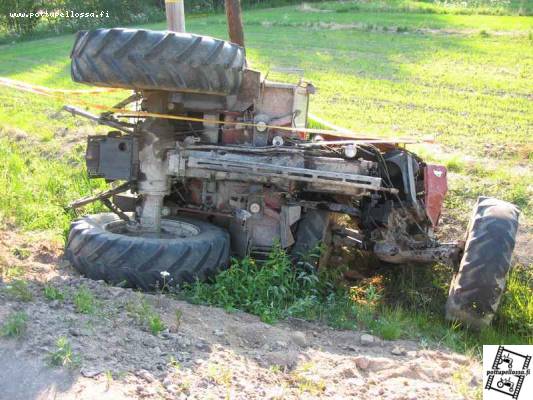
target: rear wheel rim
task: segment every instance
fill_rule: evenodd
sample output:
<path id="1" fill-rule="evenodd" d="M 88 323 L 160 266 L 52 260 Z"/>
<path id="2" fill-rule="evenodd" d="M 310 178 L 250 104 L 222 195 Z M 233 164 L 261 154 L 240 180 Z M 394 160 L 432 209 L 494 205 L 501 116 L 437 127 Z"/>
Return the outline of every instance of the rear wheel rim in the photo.
<path id="1" fill-rule="evenodd" d="M 188 222 L 177 220 L 163 219 L 165 220 L 161 220 L 161 229 L 158 233 L 147 229 L 138 224 L 128 223 L 121 220 L 114 221 L 109 223 L 104 226 L 105 230 L 112 233 L 122 235 L 133 237 L 153 238 L 162 239 L 176 239 L 193 237 L 200 234 L 200 229 L 193 224 Z"/>

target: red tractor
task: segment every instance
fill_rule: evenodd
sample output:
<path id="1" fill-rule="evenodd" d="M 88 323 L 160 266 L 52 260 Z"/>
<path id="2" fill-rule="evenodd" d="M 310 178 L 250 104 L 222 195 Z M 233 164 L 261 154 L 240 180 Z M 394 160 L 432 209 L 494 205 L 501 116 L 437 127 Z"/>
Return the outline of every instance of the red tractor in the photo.
<path id="1" fill-rule="evenodd" d="M 134 93 L 110 111 L 95 117 L 69 106 L 71 112 L 94 119 L 113 129 L 107 136 L 89 136 L 86 157 L 88 176 L 122 183 L 104 194 L 77 202 L 77 206 L 99 198 L 113 212 L 86 216 L 73 222 L 65 254 L 76 269 L 92 278 L 148 289 L 155 287 L 165 271 L 173 284 L 203 280 L 228 267 L 231 255 L 263 258 L 277 242 L 297 261 L 321 244 L 327 248 L 332 239 L 331 221 L 334 214 L 350 215 L 354 227 L 334 232 L 348 244 L 372 252 L 385 263 L 446 263 L 458 266 L 446 306 L 447 317 L 478 327 L 490 324 L 503 292 L 515 241 L 519 212 L 513 204 L 481 196 L 475 206 L 465 240 L 454 243 L 438 243 L 434 234 L 447 188 L 447 172 L 443 166 L 429 164 L 397 143 L 373 138 L 356 138 L 337 132 L 308 130 L 308 101 L 315 88 L 303 79 L 296 84 L 271 82 L 247 66 L 244 48 L 231 42 L 194 34 L 130 29 L 100 29 L 78 33 L 71 55 L 73 80 L 91 85 L 132 89 Z"/>

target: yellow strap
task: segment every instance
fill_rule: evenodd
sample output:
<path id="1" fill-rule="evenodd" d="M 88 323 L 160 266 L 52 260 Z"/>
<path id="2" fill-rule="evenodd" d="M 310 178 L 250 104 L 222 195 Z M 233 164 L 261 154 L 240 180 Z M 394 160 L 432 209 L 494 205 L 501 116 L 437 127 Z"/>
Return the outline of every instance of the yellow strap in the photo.
<path id="1" fill-rule="evenodd" d="M 50 97 L 66 100 L 71 103 L 85 106 L 106 112 L 114 113 L 115 117 L 122 118 L 138 117 L 141 118 L 158 118 L 192 122 L 199 122 L 209 124 L 230 125 L 248 127 L 257 127 L 258 124 L 250 122 L 226 121 L 222 121 L 169 114 L 155 113 L 143 111 L 135 111 L 111 107 L 87 102 L 78 98 L 67 98 L 66 94 L 87 94 L 114 91 L 125 89 L 106 89 L 106 88 L 90 90 L 71 90 L 53 89 L 0 77 L 0 85 L 17 90 L 28 92 Z M 409 144 L 426 142 L 430 142 L 433 140 L 419 140 L 404 138 L 370 138 L 362 137 L 351 131 L 343 130 L 304 128 L 270 125 L 262 125 L 263 128 L 302 133 L 325 135 L 353 139 L 357 142 L 364 143 L 374 143 Z"/>

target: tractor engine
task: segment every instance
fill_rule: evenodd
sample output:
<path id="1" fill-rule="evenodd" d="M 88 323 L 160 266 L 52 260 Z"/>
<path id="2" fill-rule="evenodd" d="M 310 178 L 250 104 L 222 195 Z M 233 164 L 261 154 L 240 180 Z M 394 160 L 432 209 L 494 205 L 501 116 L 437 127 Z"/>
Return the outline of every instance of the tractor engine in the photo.
<path id="1" fill-rule="evenodd" d="M 133 190 L 138 196 L 116 195 L 113 203 L 123 211 L 133 211 L 143 229 L 158 232 L 161 228 L 161 218 L 186 213 L 207 218 L 228 229 L 232 237 L 232 250 L 239 255 L 267 253 L 276 242 L 288 250 L 295 244 L 295 230 L 297 223 L 308 210 L 318 210 L 322 215 L 337 211 L 359 217 L 358 202 L 378 191 L 393 193 L 396 189 L 382 187 L 379 164 L 372 152 L 379 153 L 379 148 L 362 152 L 353 140 L 326 141 L 320 137 L 309 140 L 306 133 L 309 94 L 314 92 L 314 87 L 306 81 L 295 84 L 283 84 L 259 80 L 259 75 L 254 71 L 247 71 L 247 92 L 234 98 L 149 91 L 138 93 L 142 111 L 186 117 L 182 120 L 148 118 L 136 124 L 133 131 L 125 135 L 115 131 L 106 136 L 89 137 L 86 159 L 89 176 L 136 182 Z M 319 220 L 327 229 L 330 219 L 323 217 Z M 317 245 L 322 236 L 305 248 Z"/>

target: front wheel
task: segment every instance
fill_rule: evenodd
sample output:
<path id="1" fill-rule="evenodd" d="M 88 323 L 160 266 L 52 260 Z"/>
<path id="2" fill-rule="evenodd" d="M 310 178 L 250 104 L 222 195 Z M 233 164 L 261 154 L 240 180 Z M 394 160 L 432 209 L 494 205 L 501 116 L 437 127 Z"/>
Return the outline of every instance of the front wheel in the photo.
<path id="1" fill-rule="evenodd" d="M 221 228 L 199 220 L 187 218 L 170 218 L 162 220 L 160 233 L 156 234 L 136 230 L 113 213 L 103 213 L 83 217 L 72 222 L 65 253 L 67 259 L 82 274 L 96 280 L 104 280 L 113 284 L 122 284 L 147 290 L 152 290 L 165 284 L 174 285 L 197 280 L 204 280 L 214 275 L 218 270 L 227 268 L 229 261 L 229 234 Z"/>
<path id="2" fill-rule="evenodd" d="M 506 285 L 507 276 L 511 263 L 512 254 L 515 244 L 515 238 L 518 226 L 519 211 L 517 207 L 507 202 L 487 197 L 479 197 L 476 205 L 468 229 L 464 252 L 458 272 L 452 280 L 448 299 L 446 305 L 446 319 L 461 321 L 473 328 L 478 329 L 488 326 L 491 322 L 497 310 Z"/>

